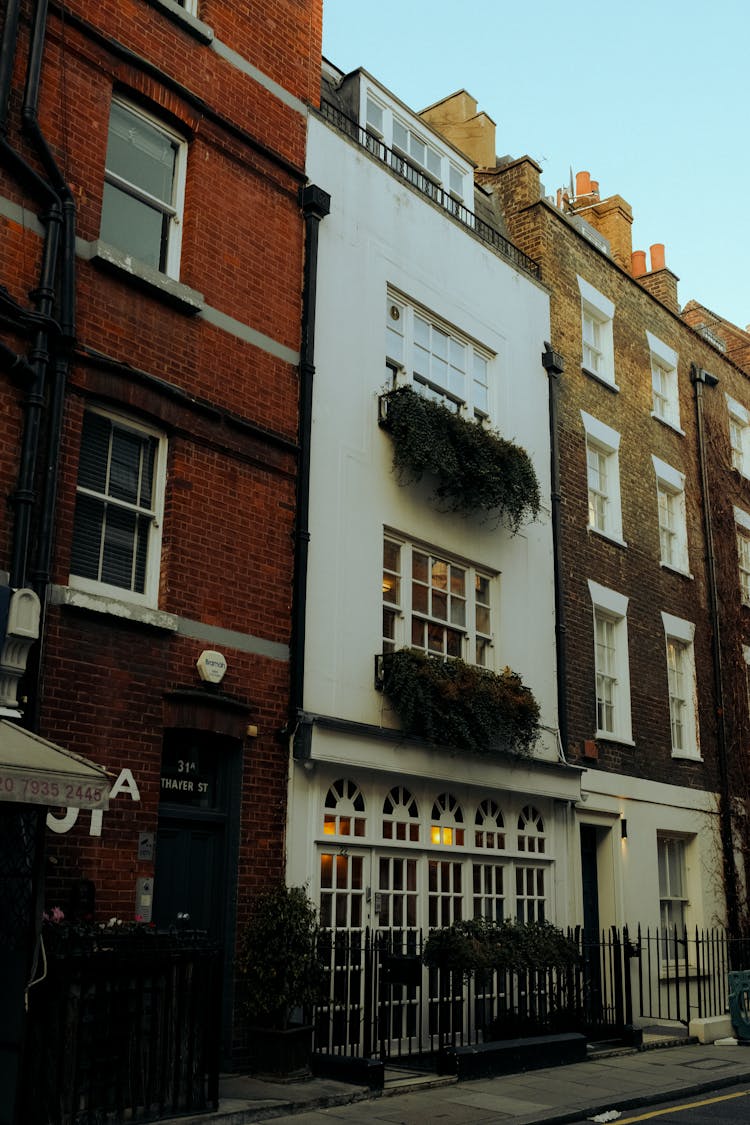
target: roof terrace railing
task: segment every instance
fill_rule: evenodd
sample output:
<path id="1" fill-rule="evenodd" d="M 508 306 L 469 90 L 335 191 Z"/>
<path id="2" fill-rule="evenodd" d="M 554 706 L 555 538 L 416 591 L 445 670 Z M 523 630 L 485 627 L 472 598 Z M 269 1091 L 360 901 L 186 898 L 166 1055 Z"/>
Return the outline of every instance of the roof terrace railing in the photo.
<path id="1" fill-rule="evenodd" d="M 422 169 L 392 149 L 388 148 L 378 137 L 361 126 L 332 103 L 322 100 L 320 109 L 321 114 L 327 122 L 360 145 L 394 173 L 441 207 L 450 215 L 518 268 L 539 279 L 541 275 L 540 265 L 522 251 L 448 192 Z"/>

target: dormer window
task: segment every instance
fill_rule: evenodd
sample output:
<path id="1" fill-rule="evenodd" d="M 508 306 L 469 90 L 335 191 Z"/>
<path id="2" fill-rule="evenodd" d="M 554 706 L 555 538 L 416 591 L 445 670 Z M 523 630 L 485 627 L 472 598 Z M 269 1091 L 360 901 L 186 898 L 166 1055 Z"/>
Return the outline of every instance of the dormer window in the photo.
<path id="1" fill-rule="evenodd" d="M 462 167 L 460 154 L 443 143 L 417 118 L 412 121 L 403 107 L 389 105 L 386 97 L 363 87 L 360 105 L 360 121 L 364 120 L 366 133 L 365 146 L 377 157 L 387 163 L 406 180 L 454 213 L 458 204 L 464 205 L 464 201 L 473 197 L 473 172 L 468 160 Z"/>

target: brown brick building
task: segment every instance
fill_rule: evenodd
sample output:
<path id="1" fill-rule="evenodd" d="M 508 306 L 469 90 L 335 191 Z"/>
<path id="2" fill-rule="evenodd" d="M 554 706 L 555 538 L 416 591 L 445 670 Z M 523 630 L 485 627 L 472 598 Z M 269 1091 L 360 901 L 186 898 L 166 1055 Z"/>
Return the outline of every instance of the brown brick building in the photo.
<path id="1" fill-rule="evenodd" d="M 494 125 L 461 93 L 425 111 L 424 117 L 477 161 L 477 178 L 501 205 L 510 239 L 541 263 L 542 277 L 550 289 L 552 346 L 544 362 L 550 370 L 557 481 L 558 659 L 561 748 L 567 759 L 586 767 L 575 818 L 580 834 L 579 913 L 590 930 L 622 922 L 712 924 L 727 919 L 733 928 L 747 915 L 737 871 L 744 835 L 738 801 L 746 795 L 747 721 L 746 661 L 749 552 L 743 559 L 743 544 L 750 533 L 745 450 L 750 392 L 741 364 L 746 333 L 734 333 L 729 347 L 720 348 L 689 313 L 681 318 L 675 274 L 665 265 L 664 246 L 651 246 L 650 270 L 643 252 L 631 250 L 631 206 L 617 195 L 603 199 L 588 173 L 578 173 L 574 197 L 566 190 L 545 198 L 538 165 L 528 157 L 494 162 Z"/>
<path id="2" fill-rule="evenodd" d="M 282 874 L 286 745 L 281 735 L 288 713 L 304 230 L 301 208 L 307 106 L 319 98 L 321 0 L 241 4 L 228 0 L 140 0 L 92 5 L 75 0 L 61 8 L 13 0 L 5 8 L 0 142 L 0 316 L 2 320 L 0 399 L 0 482 L 10 502 L 0 526 L 0 558 L 6 589 L 32 588 L 41 600 L 41 641 L 29 656 L 17 721 L 108 769 L 114 783 L 107 812 L 49 802 L 46 901 L 69 914 L 183 924 L 205 928 L 230 951 L 251 890 Z M 230 971 L 224 1023 L 232 1018 Z"/>

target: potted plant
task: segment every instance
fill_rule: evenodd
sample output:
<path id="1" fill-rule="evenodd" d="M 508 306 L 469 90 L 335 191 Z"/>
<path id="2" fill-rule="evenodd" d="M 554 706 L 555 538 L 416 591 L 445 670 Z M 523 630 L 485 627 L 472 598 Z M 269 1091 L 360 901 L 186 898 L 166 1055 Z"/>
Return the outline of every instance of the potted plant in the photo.
<path id="1" fill-rule="evenodd" d="M 252 1068 L 256 1071 L 279 1075 L 306 1071 L 309 1067 L 312 1044 L 312 1024 L 309 1018 L 315 1003 L 321 998 L 325 977 L 317 949 L 320 930 L 316 908 L 303 887 L 288 887 L 281 883 L 259 894 L 251 903 L 249 920 L 241 932 L 238 947 L 237 970 L 244 986 L 244 1004 Z"/>

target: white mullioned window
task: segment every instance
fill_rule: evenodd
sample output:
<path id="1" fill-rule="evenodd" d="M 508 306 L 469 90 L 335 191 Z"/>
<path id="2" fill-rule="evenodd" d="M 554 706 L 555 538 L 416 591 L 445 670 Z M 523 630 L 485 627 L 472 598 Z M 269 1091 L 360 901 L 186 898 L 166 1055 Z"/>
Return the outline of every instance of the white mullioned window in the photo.
<path id="1" fill-rule="evenodd" d="M 492 598 L 493 576 L 466 562 L 450 559 L 441 554 L 385 534 L 383 546 L 383 652 L 392 652 L 401 647 L 413 647 L 435 656 L 457 657 L 484 667 L 492 666 Z"/>
<path id="2" fill-rule="evenodd" d="M 111 106 L 105 170 L 100 233 L 101 240 L 128 254 L 156 270 L 175 278 L 179 277 L 179 270 L 187 145 L 185 140 L 139 107 L 114 99 Z"/>
<path id="3" fill-rule="evenodd" d="M 660 553 L 660 561 L 662 565 L 686 574 L 689 570 L 685 497 L 685 478 L 683 474 L 658 458 L 652 455 L 656 479 Z"/>
<path id="4" fill-rule="evenodd" d="M 651 333 L 647 331 L 646 335 L 649 349 L 652 380 L 652 416 L 681 432 L 680 426 L 678 380 L 677 368 L 678 364 L 678 354 Z"/>
<path id="5" fill-rule="evenodd" d="M 588 527 L 624 545 L 620 491 L 619 460 L 620 433 L 585 412 L 580 411 L 585 433 L 588 498 Z"/>
<path id="6" fill-rule="evenodd" d="M 111 595 L 153 606 L 157 605 L 166 458 L 166 439 L 155 430 L 106 411 L 92 408 L 85 412 L 82 428 L 70 570 L 70 585 L 91 592 Z"/>
<path id="7" fill-rule="evenodd" d="M 464 918 L 479 917 L 541 921 L 554 915 L 554 860 L 544 815 L 538 807 L 507 799 L 505 809 L 482 790 L 441 791 L 422 781 L 414 791 L 399 785 L 391 789 L 372 779 L 362 785 L 352 776 L 329 775 L 337 780 L 322 783 L 322 814 L 317 836 L 320 879 L 321 921 L 326 929 L 357 929 L 369 924 L 380 929 L 426 929 Z M 365 813 L 382 807 L 382 819 Z M 503 824 L 517 825 L 517 832 L 503 830 Z"/>
<path id="8" fill-rule="evenodd" d="M 581 297 L 582 352 L 582 369 L 616 390 L 613 336 L 614 303 L 579 276 L 577 280 Z"/>
<path id="9" fill-rule="evenodd" d="M 736 507 L 734 511 L 738 560 L 739 580 L 742 602 L 746 605 L 750 605 L 750 514 Z"/>
<path id="10" fill-rule="evenodd" d="M 442 403 L 453 410 L 481 420 L 487 417 L 490 411 L 489 371 L 492 358 L 491 353 L 469 338 L 425 311 L 412 305 L 396 294 L 388 292 L 386 306 L 386 364 L 400 382 L 411 382 L 415 390 L 429 398 Z"/>
<path id="11" fill-rule="evenodd" d="M 384 92 L 362 83 L 360 120 L 365 122 L 366 147 L 381 160 L 386 161 L 403 178 L 442 203 L 452 213 L 456 213 L 456 205 L 473 198 L 473 170 L 468 161 L 462 161 L 462 156 L 418 118 L 412 118 L 402 106 L 392 104 Z"/>
<path id="12" fill-rule="evenodd" d="M 745 477 L 750 477 L 750 412 L 741 404 L 727 395 L 726 399 L 728 411 L 728 429 L 732 467 Z"/>
<path id="13" fill-rule="evenodd" d="M 632 743 L 632 731 L 627 624 L 627 597 L 589 580 L 588 584 L 593 608 L 595 686 L 596 710 L 596 737 L 628 743 Z"/>
<path id="14" fill-rule="evenodd" d="M 686 923 L 686 917 L 689 900 L 687 894 L 686 839 L 660 834 L 657 838 L 657 852 L 660 906 L 660 919 L 663 942 L 662 955 L 664 959 L 668 959 L 673 955 L 669 940 L 673 935 L 676 926 L 679 938 Z"/>
<path id="15" fill-rule="evenodd" d="M 692 623 L 662 612 L 662 618 L 665 634 L 672 755 L 676 757 L 700 757 L 696 696 L 697 691 L 694 646 L 695 627 Z"/>

